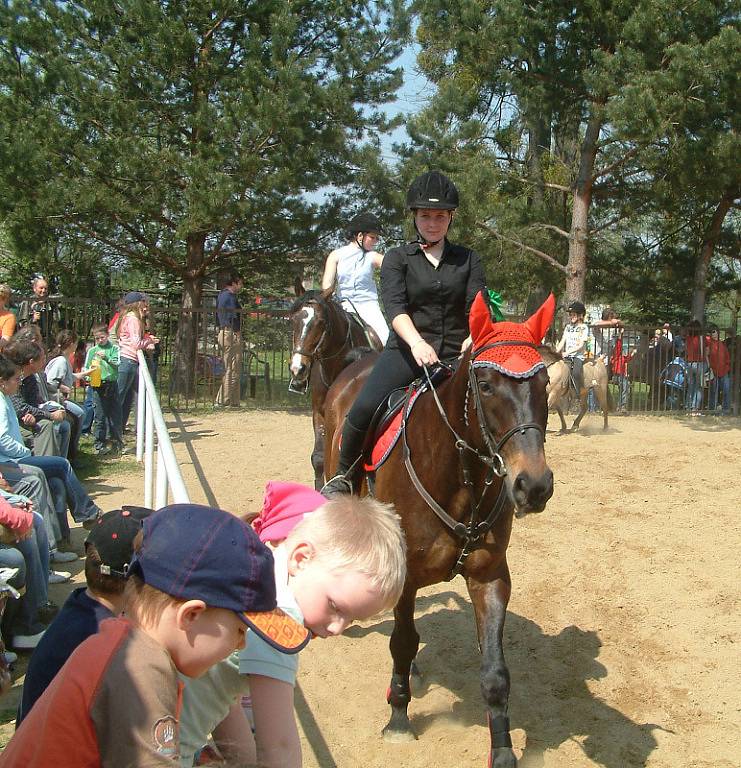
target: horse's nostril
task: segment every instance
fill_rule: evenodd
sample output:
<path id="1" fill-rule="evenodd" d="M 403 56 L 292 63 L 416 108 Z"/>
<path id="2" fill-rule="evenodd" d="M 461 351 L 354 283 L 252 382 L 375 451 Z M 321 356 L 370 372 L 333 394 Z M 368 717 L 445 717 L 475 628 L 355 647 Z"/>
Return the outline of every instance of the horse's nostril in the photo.
<path id="1" fill-rule="evenodd" d="M 538 477 L 534 477 L 526 472 L 522 472 L 518 475 L 513 484 L 514 495 L 517 502 L 518 506 L 531 507 L 542 507 L 552 495 L 553 491 L 553 472 L 549 469 Z"/>

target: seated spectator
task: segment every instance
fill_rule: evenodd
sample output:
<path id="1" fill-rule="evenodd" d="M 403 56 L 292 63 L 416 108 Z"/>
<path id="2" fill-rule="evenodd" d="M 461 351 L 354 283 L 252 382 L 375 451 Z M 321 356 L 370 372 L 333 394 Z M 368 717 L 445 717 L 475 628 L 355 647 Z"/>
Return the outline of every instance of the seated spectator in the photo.
<path id="1" fill-rule="evenodd" d="M 0 464 L 0 494 L 7 499 L 19 496 L 29 499 L 35 511 L 42 516 L 50 548 L 50 563 L 64 563 L 76 561 L 78 557 L 69 541 L 62 539 L 56 515 L 55 496 L 58 492 L 63 501 L 60 515 L 66 519 L 66 508 L 64 487 L 60 480 L 54 479 L 50 485 L 42 471 L 37 467 Z M 57 575 L 52 575 L 50 579 L 53 583 L 61 583 Z M 53 570 L 49 574 L 57 574 Z"/>
<path id="2" fill-rule="evenodd" d="M 91 379 L 95 410 L 94 433 L 94 448 L 97 454 L 125 452 L 121 420 L 121 411 L 117 384 L 119 361 L 119 348 L 110 342 L 106 324 L 99 324 L 92 328 L 95 345 L 88 351 L 84 366 L 86 370 L 98 369 L 99 375 Z M 110 437 L 110 447 L 106 442 Z"/>
<path id="3" fill-rule="evenodd" d="M 117 616 L 122 612 L 126 570 L 132 560 L 134 539 L 141 529 L 142 520 L 152 511 L 139 508 L 122 509 L 105 513 L 91 530 L 85 542 L 85 574 L 87 585 L 73 591 L 50 626 L 33 654 L 26 672 L 16 725 L 20 724 L 76 648 L 86 639 L 97 632 L 102 621 Z"/>
<path id="4" fill-rule="evenodd" d="M 8 307 L 10 302 L 11 292 L 10 286 L 6 284 L 0 284 L 0 350 L 8 342 L 15 332 L 16 324 L 16 316 Z"/>
<path id="5" fill-rule="evenodd" d="M 15 336 L 4 350 L 5 355 L 21 370 L 22 380 L 18 391 L 12 398 L 13 405 L 20 424 L 30 433 L 35 455 L 42 456 L 67 456 L 72 432 L 71 424 L 66 420 L 64 408 L 56 403 L 51 403 L 42 388 L 37 374 L 43 369 L 45 362 L 45 354 L 42 346 L 29 339 L 20 339 Z"/>
<path id="6" fill-rule="evenodd" d="M 0 497 L 0 566 L 18 569 L 18 576 L 10 582 L 18 589 L 25 586 L 25 595 L 7 606 L 3 621 L 4 634 L 8 640 L 8 644 L 17 650 L 30 650 L 36 647 L 46 628 L 40 619 L 39 610 L 48 603 L 48 587 L 49 545 L 41 516 L 33 512 L 28 500 L 13 504 Z"/>
<path id="7" fill-rule="evenodd" d="M 262 512 L 252 524 L 262 540 L 272 548 L 279 606 L 320 638 L 339 636 L 357 619 L 365 620 L 396 604 L 406 575 L 404 540 L 398 518 L 391 506 L 369 498 L 362 499 L 348 495 L 329 501 L 316 491 L 296 483 L 269 482 L 266 489 Z M 186 681 L 181 722 L 181 766 L 193 766 L 193 757 L 211 732 L 224 757 L 238 764 L 258 764 L 267 768 L 297 768 L 302 764 L 300 742 L 293 706 L 298 657 L 282 653 L 249 631 L 246 648 L 209 670 L 202 678 Z M 244 711 L 242 697 L 250 695 Z M 249 723 L 254 720 L 255 738 Z"/>
<path id="8" fill-rule="evenodd" d="M 83 488 L 67 460 L 60 457 L 42 456 L 33 456 L 22 440 L 18 420 L 9 397 L 17 392 L 20 382 L 20 375 L 15 365 L 5 356 L 0 353 L 0 463 L 29 465 L 41 468 L 48 479 L 52 477 L 60 479 L 63 483 L 74 520 L 89 528 L 102 513 Z"/>
<path id="9" fill-rule="evenodd" d="M 86 767 L 93 765 L 139 766 L 170 765 L 179 758 L 180 685 L 176 672 L 196 678 L 237 649 L 244 647 L 247 626 L 288 654 L 299 650 L 309 638 L 304 628 L 277 608 L 271 553 L 250 527 L 227 512 L 199 505 L 178 504 L 160 509 L 144 521 L 140 547 L 135 541 L 137 554 L 129 568 L 124 596 L 125 617 L 104 620 L 99 631 L 80 644 L 25 718 L 1 755 L 4 768 Z"/>
<path id="10" fill-rule="evenodd" d="M 67 412 L 67 417 L 72 423 L 72 434 L 68 456 L 73 461 L 77 454 L 80 433 L 84 416 L 83 408 L 70 399 L 77 381 L 82 379 L 90 372 L 84 369 L 76 373 L 73 372 L 71 361 L 77 344 L 77 336 L 74 332 L 66 330 L 57 334 L 55 346 L 47 357 L 48 361 L 44 370 L 44 376 L 50 401 L 60 403 Z"/>

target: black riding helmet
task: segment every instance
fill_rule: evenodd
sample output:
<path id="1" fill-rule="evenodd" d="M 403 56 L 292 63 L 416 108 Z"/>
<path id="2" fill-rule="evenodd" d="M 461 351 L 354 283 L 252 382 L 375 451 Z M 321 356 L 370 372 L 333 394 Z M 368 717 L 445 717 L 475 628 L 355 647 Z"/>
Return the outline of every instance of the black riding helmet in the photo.
<path id="1" fill-rule="evenodd" d="M 457 189 L 451 180 L 439 171 L 432 171 L 421 174 L 413 181 L 408 190 L 406 200 L 407 207 L 412 210 L 420 209 L 453 210 L 457 209 L 459 205 L 459 195 Z"/>
<path id="2" fill-rule="evenodd" d="M 586 310 L 585 305 L 579 301 L 575 301 L 568 305 L 568 312 L 577 314 L 582 315 L 586 315 Z"/>
<path id="3" fill-rule="evenodd" d="M 346 231 L 348 238 L 352 238 L 361 233 L 374 233 L 381 234 L 382 230 L 380 221 L 374 214 L 367 212 L 361 212 L 350 219 L 346 227 Z"/>

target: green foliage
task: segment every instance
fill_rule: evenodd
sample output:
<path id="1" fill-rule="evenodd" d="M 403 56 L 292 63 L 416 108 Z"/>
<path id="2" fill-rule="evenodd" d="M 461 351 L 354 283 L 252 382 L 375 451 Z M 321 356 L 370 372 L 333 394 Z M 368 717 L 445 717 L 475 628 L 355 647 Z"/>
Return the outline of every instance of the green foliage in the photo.
<path id="1" fill-rule="evenodd" d="M 364 138 L 388 127 L 378 107 L 394 98 L 401 74 L 392 66 L 408 28 L 401 2 L 382 0 L 369 4 L 343 0 L 313 2 L 206 0 L 170 3 L 142 0 L 64 2 L 9 0 L 0 9 L 0 208 L 18 252 L 39 261 L 54 248 L 64 254 L 87 254 L 98 269 L 116 260 L 164 271 L 194 283 L 227 264 L 237 264 L 255 283 L 316 252 L 330 221 L 303 196 L 328 184 L 343 186 L 353 181 Z"/>
<path id="2" fill-rule="evenodd" d="M 693 272 L 711 216 L 720 199 L 739 187 L 738 78 L 740 51 L 737 0 L 705 0 L 680 6 L 667 0 L 589 0 L 579 3 L 502 0 L 417 0 L 420 67 L 437 88 L 429 107 L 413 120 L 404 162 L 451 169 L 465 191 L 463 216 L 469 242 L 472 222 L 487 224 L 490 235 L 480 231 L 478 244 L 497 288 L 510 298 L 546 285 L 558 289 L 574 267 L 572 249 L 578 234 L 572 221 L 574 192 L 589 190 L 587 290 L 591 299 L 608 298 L 639 287 L 638 281 L 626 280 L 620 257 L 637 239 L 663 240 L 679 219 L 684 240 L 670 245 L 686 254 L 680 282 L 684 294 L 673 299 L 689 308 Z M 637 265 L 640 274 L 655 271 L 644 249 L 637 249 L 646 261 Z M 543 254 L 568 269 L 561 270 Z M 590 139 L 588 125 L 597 129 Z M 708 289 L 720 287 L 711 280 Z"/>

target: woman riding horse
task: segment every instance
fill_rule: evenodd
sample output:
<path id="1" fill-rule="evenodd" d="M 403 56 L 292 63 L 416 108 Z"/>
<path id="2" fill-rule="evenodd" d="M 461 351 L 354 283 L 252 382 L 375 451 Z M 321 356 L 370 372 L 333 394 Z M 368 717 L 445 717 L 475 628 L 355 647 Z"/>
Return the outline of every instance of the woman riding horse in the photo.
<path id="1" fill-rule="evenodd" d="M 370 213 L 362 213 L 355 216 L 348 222 L 346 234 L 349 244 L 331 252 L 327 258 L 322 279 L 322 291 L 337 287 L 336 295 L 345 311 L 356 314 L 375 331 L 382 345 L 386 344 L 389 333 L 387 324 L 379 305 L 374 275 L 374 271 L 382 267 L 383 255 L 372 249 L 376 246 L 381 232 L 380 222 L 376 216 Z"/>
<path id="2" fill-rule="evenodd" d="M 352 493 L 360 470 L 366 431 L 377 408 L 392 390 L 407 385 L 422 375 L 424 368 L 446 358 L 456 357 L 470 345 L 467 317 L 475 297 L 484 287 L 483 269 L 478 255 L 467 247 L 450 243 L 446 236 L 459 203 L 458 191 L 452 181 L 437 170 L 417 176 L 408 190 L 406 202 L 412 213 L 418 237 L 416 241 L 387 251 L 381 269 L 381 291 L 385 310 L 393 330 L 383 351 L 348 414 L 344 424 L 337 473 L 321 490 L 329 498 L 339 494 Z"/>

